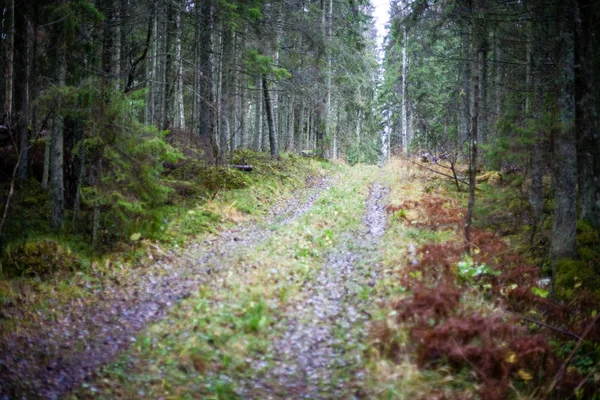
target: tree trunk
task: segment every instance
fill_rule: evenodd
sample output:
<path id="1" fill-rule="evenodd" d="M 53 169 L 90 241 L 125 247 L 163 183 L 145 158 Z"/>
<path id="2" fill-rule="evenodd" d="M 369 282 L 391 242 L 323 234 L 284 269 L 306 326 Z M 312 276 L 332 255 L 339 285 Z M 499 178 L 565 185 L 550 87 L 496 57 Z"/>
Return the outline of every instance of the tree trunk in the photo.
<path id="1" fill-rule="evenodd" d="M 14 47 L 15 55 L 14 59 L 16 66 L 15 71 L 14 94 L 16 114 L 16 127 L 19 144 L 19 151 L 21 154 L 18 175 L 18 179 L 23 182 L 27 177 L 28 159 L 29 137 L 28 133 L 29 117 L 28 84 L 29 80 L 28 71 L 29 62 L 28 51 L 28 22 L 24 13 L 25 10 L 21 9 L 15 12 L 15 34 Z"/>
<path id="2" fill-rule="evenodd" d="M 159 17 L 158 15 L 160 11 L 158 4 L 160 0 L 154 0 L 153 7 L 154 7 L 153 24 L 154 39 L 152 46 L 152 63 L 150 75 L 149 102 L 149 107 L 150 123 L 156 126 L 158 119 L 158 113 L 157 108 L 159 87 L 160 89 L 159 80 L 159 22 Z"/>
<path id="3" fill-rule="evenodd" d="M 542 79 L 544 58 L 545 54 L 544 45 L 545 36 L 544 19 L 544 8 L 542 0 L 537 6 L 534 12 L 535 19 L 533 29 L 533 39 L 534 39 L 532 56 L 533 70 L 532 83 L 534 91 L 533 101 L 534 107 L 533 113 L 534 125 L 534 142 L 532 160 L 531 178 L 532 180 L 529 196 L 529 201 L 532 212 L 532 223 L 531 244 L 533 245 L 535 237 L 542 223 L 543 211 L 543 179 L 544 171 L 543 156 L 545 136 L 545 127 L 543 124 L 543 84 Z"/>
<path id="4" fill-rule="evenodd" d="M 248 81 L 246 77 L 243 73 L 238 72 L 238 82 L 240 86 L 239 90 L 240 92 L 240 99 L 239 112 L 240 124 L 239 147 L 246 148 L 247 132 L 247 100 L 246 96 L 247 92 Z M 240 38 L 240 45 L 238 61 L 241 68 L 244 61 L 243 57 L 246 47 L 245 37 L 247 33 L 247 29 L 245 28 L 243 33 Z"/>
<path id="5" fill-rule="evenodd" d="M 471 73 L 470 64 L 471 60 L 470 53 L 470 36 L 468 27 L 464 26 L 465 32 L 462 33 L 463 66 L 462 69 L 462 86 L 460 94 L 462 99 L 461 110 L 461 142 L 466 142 L 469 137 L 470 92 L 470 77 Z"/>
<path id="6" fill-rule="evenodd" d="M 199 54 L 200 86 L 199 94 L 200 100 L 198 116 L 198 131 L 200 136 L 213 142 L 215 124 L 214 119 L 214 99 L 212 86 L 213 84 L 213 70 L 211 58 L 212 48 L 213 12 L 212 0 L 196 0 L 196 7 L 201 8 L 200 19 L 198 20 L 199 28 L 199 38 L 198 42 L 200 47 Z"/>
<path id="7" fill-rule="evenodd" d="M 312 117 L 312 113 L 310 111 L 310 107 L 306 112 L 306 116 L 308 119 L 306 122 L 306 137 L 305 135 L 306 140 L 306 144 L 304 147 L 305 150 L 312 150 L 310 136 L 310 130 L 312 126 L 311 117 Z"/>
<path id="8" fill-rule="evenodd" d="M 292 152 L 294 151 L 294 147 L 295 125 L 295 110 L 296 106 L 295 101 L 295 93 L 296 92 L 292 91 L 289 107 L 288 118 L 289 122 L 288 127 L 288 140 L 287 151 Z"/>
<path id="9" fill-rule="evenodd" d="M 184 101 L 183 64 L 182 37 L 183 36 L 182 11 L 183 4 L 181 2 L 177 4 L 177 9 L 175 10 L 176 22 L 176 47 L 177 83 L 176 102 L 177 100 L 177 112 L 175 117 L 174 126 L 183 130 L 186 128 L 185 118 Z"/>
<path id="10" fill-rule="evenodd" d="M 407 81 L 408 66 L 407 47 L 407 33 L 406 26 L 403 26 L 402 62 L 402 131 L 402 150 L 404 154 L 408 154 L 408 116 Z"/>
<path id="11" fill-rule="evenodd" d="M 488 130 L 487 95 L 487 86 L 488 82 L 487 79 L 488 57 L 488 47 L 487 40 L 484 40 L 479 52 L 479 75 L 480 79 L 479 100 L 479 115 L 478 120 L 479 126 L 478 131 L 478 135 L 482 143 L 487 143 L 488 135 Z"/>
<path id="12" fill-rule="evenodd" d="M 337 159 L 338 151 L 338 139 L 340 132 L 340 107 L 338 103 L 337 107 L 336 118 L 336 129 L 334 130 L 334 134 L 332 142 L 332 157 L 334 160 Z"/>
<path id="13" fill-rule="evenodd" d="M 64 119 L 61 113 L 61 108 L 62 102 L 60 97 L 53 108 L 55 113 L 52 125 L 51 150 L 51 225 L 54 231 L 62 229 L 64 222 L 64 173 L 63 169 L 64 159 L 64 139 L 63 135 L 64 129 Z M 66 57 L 64 49 L 60 49 L 57 57 L 56 76 L 58 87 L 64 87 L 66 80 Z"/>
<path id="14" fill-rule="evenodd" d="M 495 53 L 494 57 L 495 61 L 495 101 L 494 99 L 495 107 L 495 121 L 501 120 L 502 115 L 502 94 L 501 90 L 503 79 L 502 55 L 501 50 L 497 42 L 497 38 L 495 37 L 494 51 Z"/>
<path id="15" fill-rule="evenodd" d="M 576 30 L 577 36 L 576 63 L 579 67 L 576 71 L 576 122 L 578 149 L 578 203 L 579 207 L 578 218 L 587 221 L 595 227 L 600 227 L 600 203 L 596 204 L 597 191 L 596 186 L 600 176 L 594 176 L 594 160 L 599 156 L 594 143 L 598 136 L 597 104 L 595 95 L 594 86 L 592 39 L 593 9 L 591 0 L 579 0 L 576 19 Z"/>
<path id="16" fill-rule="evenodd" d="M 269 141 L 271 158 L 277 160 L 279 159 L 279 153 L 276 128 L 274 124 L 273 115 L 273 111 L 271 105 L 268 83 L 266 75 L 263 74 L 262 79 L 262 84 L 264 97 L 265 109 L 267 120 L 269 135 Z"/>
<path id="17" fill-rule="evenodd" d="M 121 82 L 122 74 L 121 65 L 122 49 L 121 36 L 122 12 L 123 12 L 121 0 L 114 0 L 113 4 L 114 10 L 113 19 L 112 23 L 113 27 L 114 48 L 113 53 L 113 65 L 114 71 L 113 71 L 115 83 L 115 91 L 119 91 L 121 88 Z"/>
<path id="18" fill-rule="evenodd" d="M 255 82 L 256 91 L 255 120 L 255 126 L 254 149 L 257 151 L 263 151 L 263 147 L 262 130 L 262 104 L 263 100 L 262 98 L 261 81 L 260 77 L 256 77 Z"/>
<path id="19" fill-rule="evenodd" d="M 326 129 L 325 136 L 327 139 L 331 138 L 331 127 L 332 123 L 331 110 L 331 101 L 332 79 L 332 51 L 333 45 L 332 41 L 333 35 L 333 0 L 329 0 L 329 6 L 327 16 L 327 39 L 328 43 L 327 58 L 327 85 L 326 108 L 325 113 L 326 123 L 325 125 Z"/>
<path id="20" fill-rule="evenodd" d="M 221 85 L 220 108 L 220 119 L 221 123 L 219 147 L 219 156 L 218 160 L 219 164 L 224 164 L 228 153 L 228 145 L 232 124 L 231 125 L 233 102 L 233 73 L 234 53 L 233 28 L 225 21 L 223 25 L 222 48 L 222 64 Z"/>
<path id="21" fill-rule="evenodd" d="M 178 13 L 173 2 L 167 2 L 164 17 L 165 54 L 164 79 L 163 87 L 164 91 L 162 98 L 163 99 L 161 128 L 164 130 L 171 128 L 173 124 L 176 99 L 175 95 L 178 82 L 177 75 L 178 68 L 176 63 L 177 59 L 174 47 L 174 42 L 175 36 L 178 36 L 177 32 L 177 19 L 176 14 Z"/>
<path id="22" fill-rule="evenodd" d="M 475 65 L 473 69 L 473 111 L 471 125 L 471 143 L 469 178 L 469 194 L 467 214 L 465 226 L 465 239 L 467 252 L 470 253 L 471 245 L 471 232 L 473 212 L 475 204 L 476 178 L 477 170 L 478 136 L 478 129 L 479 125 L 478 121 L 479 117 L 479 78 L 479 65 Z M 479 55 L 480 51 L 479 48 L 475 56 L 475 64 L 479 64 Z"/>
<path id="23" fill-rule="evenodd" d="M 5 50 L 6 60 L 4 61 L 5 69 L 5 83 L 4 106 L 4 116 L 7 120 L 3 122 L 11 129 L 12 124 L 13 102 L 13 87 L 14 55 L 14 4 L 14 0 L 8 0 L 6 5 L 5 18 L 4 24 L 6 37 L 5 40 Z"/>
<path id="24" fill-rule="evenodd" d="M 559 91 L 558 102 L 560 117 L 560 128 L 556 130 L 554 141 L 554 171 L 555 193 L 555 208 L 551 239 L 551 257 L 553 261 L 552 281 L 554 294 L 556 278 L 556 261 L 562 258 L 571 258 L 575 256 L 576 211 L 576 177 L 577 165 L 576 138 L 574 122 L 575 118 L 575 83 L 574 79 L 575 69 L 575 49 L 573 24 L 575 20 L 575 5 L 573 0 L 565 0 L 559 3 L 559 11 L 557 15 L 559 19 L 558 62 L 557 66 Z"/>

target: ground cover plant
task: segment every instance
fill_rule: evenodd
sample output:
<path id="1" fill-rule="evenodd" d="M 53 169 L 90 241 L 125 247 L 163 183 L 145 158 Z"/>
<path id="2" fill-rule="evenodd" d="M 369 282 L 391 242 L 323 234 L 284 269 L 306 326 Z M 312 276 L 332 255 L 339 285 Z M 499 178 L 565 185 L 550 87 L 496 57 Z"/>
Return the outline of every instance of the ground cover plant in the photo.
<path id="1" fill-rule="evenodd" d="M 85 341 L 92 340 L 96 334 L 92 326 L 102 321 L 87 321 L 90 308 L 108 308 L 116 301 L 134 304 L 147 296 L 143 292 L 146 285 L 165 276 L 162 266 L 181 255 L 199 237 L 208 237 L 243 222 L 258 223 L 271 210 L 276 208 L 276 199 L 280 202 L 300 188 L 309 187 L 320 181 L 331 165 L 310 159 L 284 155 L 281 161 L 273 162 L 259 154 L 246 152 L 242 156 L 255 165 L 253 173 L 203 167 L 198 175 L 188 176 L 187 185 L 194 188 L 194 192 L 172 193 L 168 202 L 151 211 L 160 215 L 164 222 L 162 229 L 154 231 L 141 229 L 100 251 L 96 251 L 78 241 L 77 232 L 67 232 L 63 235 L 52 237 L 45 236 L 17 239 L 6 247 L 2 262 L 2 278 L 0 282 L 0 298 L 2 306 L 0 313 L 1 339 L 3 348 L 8 349 L 16 337 L 36 343 L 35 337 L 45 331 L 39 327 L 46 326 L 54 332 L 48 336 L 58 335 L 71 318 L 90 329 L 89 336 L 72 346 L 86 346 Z M 19 383 L 20 389 L 13 387 L 17 392 L 29 390 L 27 381 Z M 187 274 L 184 266 L 178 266 L 181 279 Z M 49 360 L 56 350 L 49 347 L 46 356 Z M 7 351 L 6 365 L 10 365 L 11 352 Z M 221 181 L 238 181 L 234 187 Z M 14 207 L 22 207 L 18 198 Z M 178 280 L 169 279 L 175 287 Z M 70 359 L 66 351 L 61 357 Z M 120 305 L 111 312 L 119 312 Z M 45 222 L 39 221 L 42 230 Z M 172 292 L 166 296 L 177 295 Z"/>
<path id="2" fill-rule="evenodd" d="M 318 396 L 335 396 L 336 390 L 360 390 L 360 383 L 353 375 L 360 370 L 364 343 L 352 337 L 366 334 L 362 319 L 350 319 L 338 314 L 339 327 L 326 315 L 332 304 L 319 298 L 326 285 L 335 290 L 346 280 L 351 280 L 348 289 L 357 295 L 351 301 L 357 308 L 373 295 L 371 287 L 363 283 L 374 273 L 372 259 L 357 263 L 357 277 L 324 274 L 332 256 L 335 262 L 337 252 L 347 253 L 362 246 L 351 237 L 361 227 L 366 199 L 374 176 L 379 172 L 375 167 L 352 168 L 344 167 L 332 180 L 310 209 L 294 218 L 272 221 L 270 236 L 256 247 L 244 249 L 228 258 L 228 268 L 214 274 L 212 279 L 196 293 L 179 303 L 168 317 L 139 334 L 130 350 L 117 361 L 106 366 L 95 377 L 74 394 L 72 398 L 126 398 L 144 395 L 154 398 L 165 396 L 188 398 L 261 398 L 265 396 L 287 397 L 296 390 L 303 391 L 312 385 Z M 345 367 L 333 372 L 315 367 L 314 376 L 304 386 L 295 386 L 295 375 L 301 373 L 297 358 L 316 356 L 295 351 L 293 342 L 296 329 L 306 334 L 305 341 L 333 340 L 331 354 L 324 357 Z M 331 340 L 322 336 L 321 330 L 331 323 L 334 327 Z M 300 309 L 310 310 L 299 318 Z M 289 367 L 291 376 L 284 373 Z M 336 269 L 344 264 L 334 264 Z M 311 320 L 319 321 L 313 326 Z"/>
<path id="3" fill-rule="evenodd" d="M 543 279 L 543 271 L 508 245 L 499 234 L 488 231 L 482 223 L 472 234 L 472 254 L 466 255 L 461 229 L 466 211 L 447 184 L 441 182 L 432 189 L 428 186 L 435 178 L 431 172 L 418 171 L 404 162 L 390 167 L 403 183 L 409 175 L 411 184 L 399 184 L 391 194 L 387 212 L 392 216 L 388 239 L 397 241 L 404 251 L 387 251 L 386 265 L 396 273 L 395 284 L 390 279 L 384 288 L 388 295 L 378 319 L 371 329 L 370 342 L 372 347 L 371 364 L 372 394 L 382 398 L 407 398 L 416 395 L 422 398 L 486 398 L 497 399 L 526 397 L 533 398 L 593 398 L 597 395 L 598 329 L 596 325 L 598 298 L 585 290 L 560 296 L 565 301 L 559 302 L 549 298 L 549 288 Z M 434 237 L 413 233 L 415 229 L 430 232 Z"/>

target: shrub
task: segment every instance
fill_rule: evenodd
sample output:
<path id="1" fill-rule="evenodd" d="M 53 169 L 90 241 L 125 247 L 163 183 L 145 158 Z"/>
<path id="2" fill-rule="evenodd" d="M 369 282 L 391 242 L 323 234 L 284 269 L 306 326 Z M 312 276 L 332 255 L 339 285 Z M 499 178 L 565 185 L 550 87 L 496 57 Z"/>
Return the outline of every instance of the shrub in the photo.
<path id="1" fill-rule="evenodd" d="M 59 272 L 73 271 L 79 268 L 81 261 L 75 254 L 71 253 L 70 249 L 54 240 L 50 239 L 45 239 L 39 240 L 35 239 L 26 241 L 12 248 L 8 248 L 6 252 L 4 264 L 8 274 L 18 274 L 30 276 L 46 277 L 54 273 Z"/>

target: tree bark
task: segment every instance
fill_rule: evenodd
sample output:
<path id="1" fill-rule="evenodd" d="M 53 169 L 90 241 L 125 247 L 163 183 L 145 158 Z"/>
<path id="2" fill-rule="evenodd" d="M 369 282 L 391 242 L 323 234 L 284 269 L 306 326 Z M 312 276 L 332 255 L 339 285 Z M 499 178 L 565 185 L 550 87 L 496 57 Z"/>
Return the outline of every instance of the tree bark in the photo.
<path id="1" fill-rule="evenodd" d="M 214 98 L 212 86 L 213 84 L 213 70 L 211 58 L 212 48 L 212 34 L 214 18 L 212 0 L 196 0 L 195 6 L 201 9 L 200 18 L 197 22 L 200 25 L 198 41 L 200 47 L 199 52 L 200 87 L 199 94 L 200 100 L 198 114 L 198 132 L 200 136 L 208 140 L 212 143 L 214 136 L 215 123 L 214 114 Z"/>
<path id="2" fill-rule="evenodd" d="M 556 130 L 554 141 L 554 165 L 555 205 L 554 220 L 551 237 L 551 258 L 553 262 L 552 280 L 554 293 L 556 278 L 556 261 L 562 258 L 571 258 L 575 256 L 576 211 L 576 183 L 577 159 L 575 125 L 575 83 L 574 79 L 575 69 L 575 49 L 574 36 L 575 4 L 573 0 L 563 0 L 558 4 L 559 10 L 557 14 L 559 19 L 558 62 L 558 82 L 559 88 L 558 103 L 560 128 Z"/>
<path id="3" fill-rule="evenodd" d="M 266 115 L 269 134 L 269 141 L 271 158 L 277 160 L 279 159 L 279 153 L 276 128 L 274 124 L 273 115 L 273 111 L 271 105 L 268 82 L 266 75 L 263 74 L 262 79 L 262 83 Z"/>
<path id="4" fill-rule="evenodd" d="M 295 93 L 296 92 L 292 91 L 290 99 L 289 109 L 288 116 L 288 140 L 287 151 L 292 152 L 294 151 L 295 122 L 296 119 L 295 114 L 296 114 Z"/>
<path id="5" fill-rule="evenodd" d="M 479 55 L 482 49 L 478 48 L 475 54 L 475 65 L 473 69 L 473 111 L 471 125 L 471 147 L 469 167 L 469 193 L 467 213 L 465 228 L 465 239 L 467 252 L 470 253 L 471 245 L 471 231 L 473 214 L 475 203 L 476 180 L 477 168 L 478 145 L 479 109 L 480 106 L 479 101 L 480 96 L 479 92 L 480 88 L 479 85 L 480 81 L 479 72 Z"/>
<path id="6" fill-rule="evenodd" d="M 175 96 L 178 82 L 177 75 L 177 58 L 175 52 L 175 37 L 178 36 L 177 25 L 177 19 L 176 14 L 178 13 L 172 1 L 166 2 L 166 9 L 164 15 L 164 38 L 165 53 L 164 57 L 165 61 L 163 80 L 163 86 L 164 92 L 162 96 L 163 104 L 161 108 L 162 114 L 161 129 L 165 130 L 172 127 L 175 115 L 175 108 L 176 100 Z"/>
<path id="7" fill-rule="evenodd" d="M 586 221 L 596 228 L 600 227 L 600 203 L 596 204 L 598 194 L 596 186 L 599 176 L 595 176 L 594 169 L 594 160 L 600 156 L 594 143 L 598 136 L 597 102 L 594 89 L 594 83 L 592 41 L 593 8 L 591 0 L 579 0 L 576 18 L 576 64 L 579 68 L 576 68 L 576 124 L 578 148 L 577 152 L 578 174 L 578 218 Z"/>
<path id="8" fill-rule="evenodd" d="M 543 212 L 543 181 L 544 169 L 543 158 L 545 135 L 545 128 L 543 125 L 543 83 L 542 79 L 544 58 L 545 54 L 544 45 L 545 36 L 544 19 L 544 1 L 541 0 L 534 11 L 533 40 L 534 39 L 532 57 L 533 70 L 532 83 L 534 92 L 533 101 L 534 146 L 533 147 L 531 177 L 532 181 L 529 196 L 529 202 L 532 212 L 532 225 L 531 244 L 533 245 L 535 237 L 542 222 Z"/>
<path id="9" fill-rule="evenodd" d="M 27 176 L 29 139 L 28 129 L 29 121 L 29 108 L 28 89 L 29 77 L 28 72 L 29 68 L 28 45 L 28 22 L 24 12 L 26 11 L 22 8 L 15 12 L 15 33 L 14 48 L 15 54 L 14 59 L 16 68 L 15 69 L 14 95 L 15 103 L 17 136 L 19 143 L 19 151 L 21 155 L 18 174 L 18 179 L 22 182 L 26 180 Z"/>
<path id="10" fill-rule="evenodd" d="M 256 77 L 255 82 L 256 91 L 255 120 L 255 124 L 254 131 L 255 129 L 254 146 L 255 151 L 263 151 L 263 147 L 262 130 L 262 104 L 263 100 L 262 98 L 261 81 L 260 77 Z"/>
<path id="11" fill-rule="evenodd" d="M 467 141 L 469 137 L 469 132 L 470 96 L 470 78 L 471 72 L 470 65 L 471 61 L 470 52 L 470 36 L 468 27 L 464 26 L 465 31 L 462 34 L 462 48 L 463 52 L 462 69 L 462 85 L 460 93 L 462 99 L 461 108 L 461 142 L 463 143 Z"/>
<path id="12" fill-rule="evenodd" d="M 5 18 L 5 32 L 6 36 L 5 40 L 5 53 L 6 57 L 5 64 L 5 83 L 4 106 L 4 125 L 5 125 L 12 129 L 13 97 L 13 83 L 14 61 L 14 17 L 15 13 L 14 0 L 8 0 L 6 5 Z"/>
<path id="13" fill-rule="evenodd" d="M 240 86 L 240 99 L 239 114 L 240 124 L 239 147 L 246 148 L 247 132 L 247 107 L 248 109 L 246 94 L 247 96 L 247 91 L 248 81 L 246 77 L 243 73 L 238 72 L 238 82 Z M 246 47 L 246 42 L 245 37 L 247 33 L 247 29 L 244 29 L 244 33 L 240 36 L 240 45 L 238 63 L 239 61 L 241 70 L 243 61 L 243 55 L 245 51 Z"/>
<path id="14" fill-rule="evenodd" d="M 64 173 L 63 169 L 64 159 L 64 139 L 63 135 L 64 129 L 64 119 L 61 113 L 62 100 L 58 98 L 54 107 L 55 113 L 52 126 L 51 149 L 51 168 L 50 172 L 51 178 L 51 227 L 56 231 L 62 229 L 64 222 Z M 57 56 L 56 77 L 58 87 L 63 87 L 66 82 L 66 59 L 65 50 L 61 48 Z"/>
<path id="15" fill-rule="evenodd" d="M 183 4 L 179 2 L 175 11 L 176 23 L 176 46 L 177 84 L 176 100 L 177 102 L 177 112 L 175 117 L 174 126 L 183 130 L 185 130 L 186 126 L 185 120 L 184 97 L 183 66 L 183 59 L 182 38 L 183 34 L 182 11 Z"/>
<path id="16" fill-rule="evenodd" d="M 402 62 L 402 131 L 402 150 L 404 154 L 408 154 L 408 110 L 407 87 L 408 83 L 407 80 L 408 68 L 407 45 L 407 31 L 406 26 L 403 26 Z"/>
<path id="17" fill-rule="evenodd" d="M 231 129 L 233 101 L 233 74 L 234 52 L 233 29 L 226 20 L 223 24 L 222 49 L 222 66 L 221 85 L 220 108 L 220 135 L 218 164 L 224 164 L 228 153 L 228 147 Z"/>
<path id="18" fill-rule="evenodd" d="M 329 0 L 329 4 L 327 16 L 327 40 L 328 44 L 327 57 L 327 85 L 326 108 L 325 114 L 326 122 L 325 126 L 326 128 L 325 136 L 327 139 L 331 139 L 331 127 L 332 123 L 331 110 L 331 102 L 332 80 L 332 49 L 333 45 L 332 41 L 333 35 L 333 0 Z M 332 158 L 336 158 L 333 155 Z"/>

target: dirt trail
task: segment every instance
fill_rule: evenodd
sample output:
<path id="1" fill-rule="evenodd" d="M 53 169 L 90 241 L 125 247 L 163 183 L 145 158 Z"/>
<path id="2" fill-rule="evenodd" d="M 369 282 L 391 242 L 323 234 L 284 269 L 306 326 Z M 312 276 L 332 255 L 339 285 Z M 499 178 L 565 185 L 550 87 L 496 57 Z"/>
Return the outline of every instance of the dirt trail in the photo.
<path id="1" fill-rule="evenodd" d="M 285 313 L 291 318 L 279 322 L 285 334 L 275 342 L 275 357 L 274 367 L 268 368 L 265 361 L 258 369 L 264 368 L 268 371 L 264 377 L 243 387 L 241 397 L 256 399 L 285 399 L 289 398 L 332 399 L 361 398 L 360 390 L 362 375 L 360 368 L 364 342 L 369 315 L 364 311 L 371 305 L 368 296 L 363 296 L 365 286 L 373 286 L 378 278 L 377 245 L 385 230 L 386 220 L 383 200 L 388 190 L 375 182 L 366 201 L 362 229 L 348 233 L 342 243 L 331 252 L 315 279 L 303 288 L 303 301 L 292 305 Z"/>
<path id="2" fill-rule="evenodd" d="M 16 332 L 9 335 L 0 335 L 0 400 L 18 398 L 34 398 L 57 399 L 83 381 L 101 366 L 112 360 L 133 342 L 137 333 L 150 323 L 163 318 L 176 302 L 189 296 L 216 273 L 249 248 L 262 242 L 273 234 L 266 224 L 288 224 L 308 211 L 322 192 L 332 184 L 332 178 L 324 178 L 308 189 L 300 191 L 289 201 L 275 205 L 263 224 L 247 223 L 192 245 L 185 250 L 171 251 L 151 267 L 134 270 L 128 277 L 126 282 L 106 281 L 98 288 L 93 303 L 74 302 L 67 306 L 49 305 L 56 308 L 58 319 L 47 318 L 40 324 L 25 332 Z"/>

